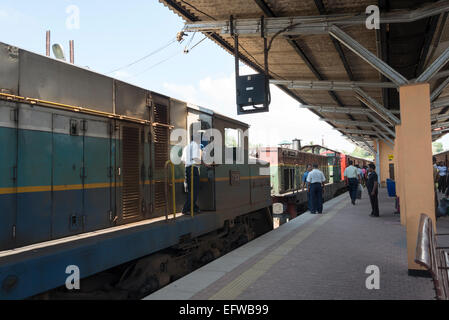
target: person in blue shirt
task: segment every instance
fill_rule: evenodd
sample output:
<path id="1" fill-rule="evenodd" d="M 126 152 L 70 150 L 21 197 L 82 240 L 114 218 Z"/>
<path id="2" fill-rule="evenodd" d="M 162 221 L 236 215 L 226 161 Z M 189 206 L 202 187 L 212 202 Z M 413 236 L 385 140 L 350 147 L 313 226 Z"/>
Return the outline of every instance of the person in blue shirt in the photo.
<path id="1" fill-rule="evenodd" d="M 307 177 L 309 172 L 312 171 L 312 165 L 308 164 L 310 165 L 307 165 L 306 171 L 304 173 L 302 179 L 302 184 L 303 182 L 302 187 L 303 189 L 307 187 Z"/>
<path id="2" fill-rule="evenodd" d="M 307 187 L 307 178 L 310 171 L 311 173 L 312 169 L 312 165 L 308 164 L 306 170 L 303 175 L 302 180 L 303 186 L 302 184 L 303 189 Z M 311 199 L 309 189 L 307 189 L 307 199 L 308 209 L 311 210 Z"/>

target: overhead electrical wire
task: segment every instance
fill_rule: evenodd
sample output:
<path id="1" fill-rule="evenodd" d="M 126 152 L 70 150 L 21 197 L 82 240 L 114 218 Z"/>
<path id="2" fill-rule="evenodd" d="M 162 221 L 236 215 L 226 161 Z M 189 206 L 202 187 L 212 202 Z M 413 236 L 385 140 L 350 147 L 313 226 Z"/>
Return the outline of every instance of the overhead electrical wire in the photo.
<path id="1" fill-rule="evenodd" d="M 203 38 L 194 45 L 189 49 L 185 48 L 184 52 L 180 51 L 176 52 L 168 57 L 152 65 L 138 73 L 130 76 L 126 78 L 128 79 L 132 78 L 137 77 L 145 73 L 159 65 L 169 60 L 182 53 L 183 53 L 187 54 L 207 38 L 206 36 Z"/>
<path id="2" fill-rule="evenodd" d="M 128 68 L 144 60 L 161 51 L 168 47 L 177 41 L 175 37 L 174 39 L 171 39 L 168 43 L 157 49 L 144 56 L 143 57 L 128 64 L 119 68 L 113 70 L 107 73 L 108 74 L 109 74 Z"/>

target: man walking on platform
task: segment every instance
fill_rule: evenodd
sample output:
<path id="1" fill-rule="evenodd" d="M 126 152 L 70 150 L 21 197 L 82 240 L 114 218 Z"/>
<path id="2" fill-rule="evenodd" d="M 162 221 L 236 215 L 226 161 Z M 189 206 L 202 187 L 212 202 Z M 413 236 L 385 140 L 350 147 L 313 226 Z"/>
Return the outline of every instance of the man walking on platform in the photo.
<path id="1" fill-rule="evenodd" d="M 308 174 L 307 178 L 308 186 L 308 190 L 310 197 L 310 202 L 311 206 L 310 210 L 312 214 L 318 213 L 321 214 L 323 210 L 323 190 L 325 183 L 326 179 L 323 173 L 318 169 L 318 164 L 313 164 L 313 170 Z"/>
<path id="2" fill-rule="evenodd" d="M 358 186 L 360 182 L 360 178 L 359 173 L 357 168 L 353 166 L 353 161 L 349 159 L 349 166 L 344 170 L 345 183 L 348 188 L 349 194 L 350 194 L 351 202 L 354 206 L 356 199 Z"/>
<path id="3" fill-rule="evenodd" d="M 369 164 L 369 169 L 368 179 L 366 185 L 370 198 L 371 205 L 372 209 L 370 216 L 375 217 L 379 217 L 378 195 L 378 176 L 376 172 L 375 173 L 375 168 L 376 168 L 374 164 Z"/>

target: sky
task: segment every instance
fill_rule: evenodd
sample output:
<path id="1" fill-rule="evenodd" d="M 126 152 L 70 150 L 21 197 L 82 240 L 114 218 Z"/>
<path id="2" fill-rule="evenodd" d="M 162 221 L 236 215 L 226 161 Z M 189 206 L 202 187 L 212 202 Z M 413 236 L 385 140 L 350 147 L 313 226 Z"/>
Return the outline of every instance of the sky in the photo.
<path id="1" fill-rule="evenodd" d="M 250 125 L 250 141 L 255 144 L 276 145 L 283 140 L 302 139 L 302 144 L 323 143 L 330 148 L 352 152 L 355 146 L 310 111 L 300 108 L 298 102 L 288 96 L 275 86 L 271 86 L 272 101 L 269 113 L 265 113 L 237 116 L 235 98 L 234 57 L 208 39 L 201 42 L 203 35 L 197 33 L 192 39 L 192 33 L 180 44 L 175 41 L 176 35 L 183 27 L 184 21 L 157 0 L 108 1 L 104 0 L 47 0 L 33 1 L 1 0 L 0 5 L 0 41 L 12 45 L 37 53 L 45 54 L 45 31 L 51 29 L 51 43 L 60 43 L 68 56 L 68 41 L 75 40 L 75 64 L 116 78 L 141 87 L 210 109 L 230 117 L 235 118 Z M 445 137 L 440 139 L 445 149 L 449 149 L 449 138 Z M 158 52 L 129 67 L 124 67 L 158 50 Z M 242 73 L 252 73 L 251 69 L 242 64 Z M 185 55 L 184 51 L 185 47 L 191 48 L 197 45 Z"/>

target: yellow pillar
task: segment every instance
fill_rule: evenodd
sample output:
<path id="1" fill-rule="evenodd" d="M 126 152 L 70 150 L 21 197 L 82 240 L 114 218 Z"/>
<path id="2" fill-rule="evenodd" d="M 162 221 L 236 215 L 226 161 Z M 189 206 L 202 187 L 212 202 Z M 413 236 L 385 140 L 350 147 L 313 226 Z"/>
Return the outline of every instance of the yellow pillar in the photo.
<path id="1" fill-rule="evenodd" d="M 386 179 L 390 179 L 390 164 L 394 164 L 394 151 L 388 144 L 383 141 L 379 141 L 379 164 L 376 164 L 379 166 L 380 170 L 380 178 L 381 184 L 384 188 L 386 185 Z M 395 173 L 395 180 L 396 178 L 396 171 Z M 393 156 L 393 159 L 391 159 L 391 156 Z"/>
<path id="2" fill-rule="evenodd" d="M 401 119 L 399 143 L 399 156 L 400 182 L 403 186 L 403 198 L 401 198 L 401 215 L 406 214 L 406 221 L 408 262 L 409 274 L 418 273 L 423 269 L 414 262 L 418 229 L 420 214 L 425 213 L 435 221 L 434 192 L 433 184 L 431 127 L 430 110 L 430 89 L 429 84 L 416 84 L 399 87 Z"/>

